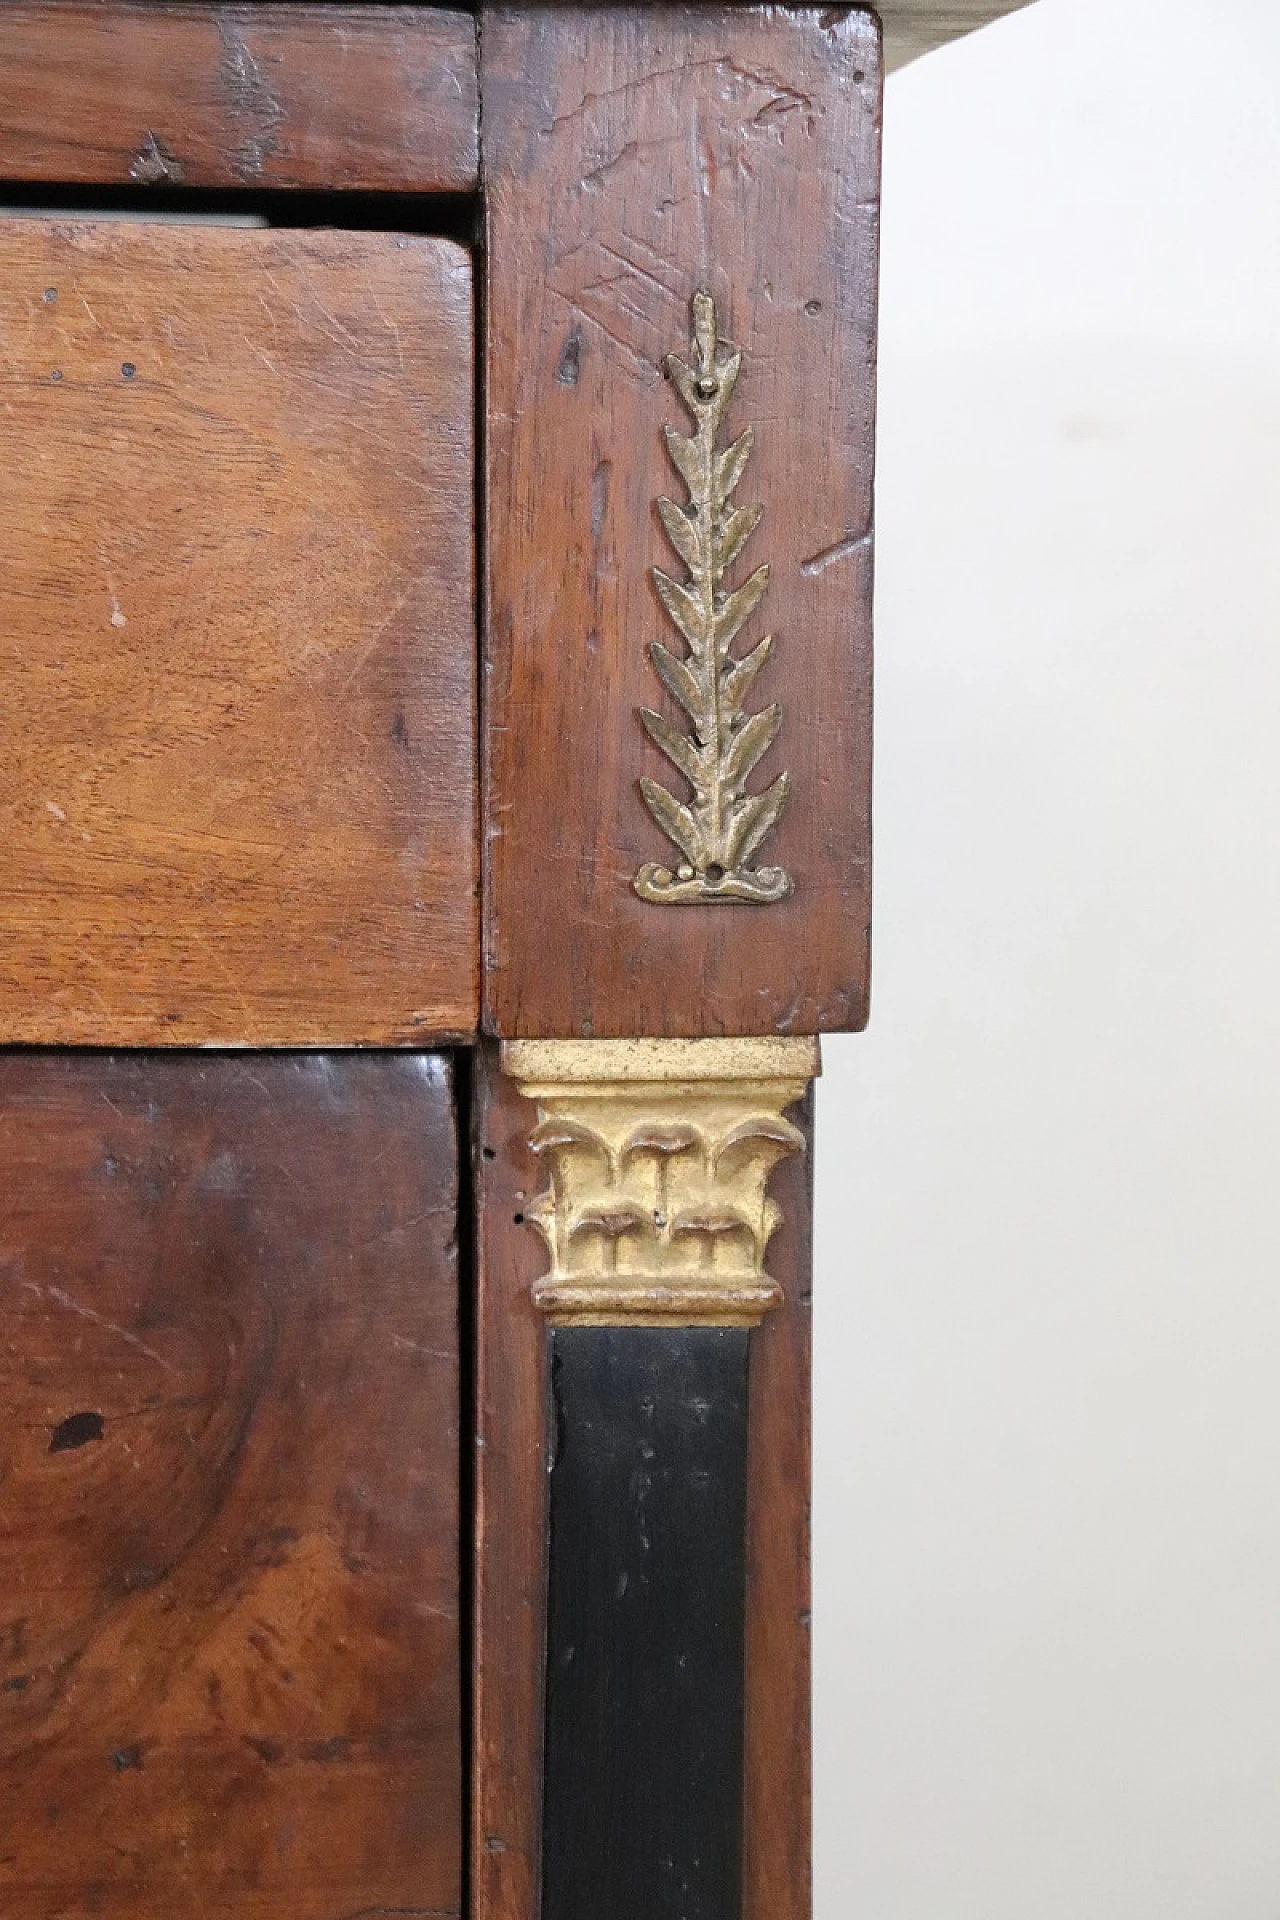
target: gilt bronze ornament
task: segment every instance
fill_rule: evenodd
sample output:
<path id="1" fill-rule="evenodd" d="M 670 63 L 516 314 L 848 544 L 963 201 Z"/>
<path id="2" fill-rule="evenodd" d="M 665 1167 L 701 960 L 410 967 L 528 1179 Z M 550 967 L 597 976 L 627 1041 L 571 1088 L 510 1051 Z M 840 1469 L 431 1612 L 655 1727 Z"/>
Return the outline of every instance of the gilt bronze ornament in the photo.
<path id="1" fill-rule="evenodd" d="M 751 715 L 743 707 L 774 646 L 769 634 L 739 658 L 729 648 L 766 593 L 770 568 L 762 564 L 736 588 L 725 588 L 725 578 L 761 519 L 762 506 L 734 506 L 731 500 L 752 451 L 754 432 L 750 425 L 724 450 L 716 445 L 741 371 L 742 353 L 719 341 L 714 301 L 707 291 L 694 295 L 692 365 L 672 353 L 667 370 L 696 427 L 690 436 L 665 427 L 667 453 L 689 491 L 686 505 L 661 497 L 656 504 L 667 536 L 689 573 L 683 584 L 656 567 L 652 574 L 660 602 L 689 649 L 682 657 L 655 640 L 650 651 L 658 676 L 691 725 L 684 732 L 651 708 L 638 710 L 648 735 L 687 780 L 692 795 L 684 802 L 650 777 L 638 782 L 650 815 L 683 856 L 674 868 L 650 861 L 635 876 L 634 887 L 643 899 L 660 904 L 773 903 L 791 895 L 793 879 L 781 866 L 752 866 L 751 859 L 775 825 L 789 796 L 790 774 L 782 772 L 760 793 L 747 792 L 746 781 L 777 735 L 783 712 L 777 702 Z"/>

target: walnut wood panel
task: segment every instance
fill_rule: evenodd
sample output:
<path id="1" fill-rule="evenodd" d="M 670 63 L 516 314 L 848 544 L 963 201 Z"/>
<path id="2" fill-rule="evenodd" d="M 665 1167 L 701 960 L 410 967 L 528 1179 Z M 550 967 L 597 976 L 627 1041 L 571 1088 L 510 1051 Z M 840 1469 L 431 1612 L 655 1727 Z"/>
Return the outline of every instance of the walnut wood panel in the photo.
<path id="1" fill-rule="evenodd" d="M 0 8 L 0 179 L 155 186 L 461 191 L 474 187 L 477 173 L 478 107 L 474 20 L 464 13 L 405 6 L 102 4 L 102 0 L 19 1 Z"/>
<path id="2" fill-rule="evenodd" d="M 880 84 L 878 26 L 866 13 L 633 7 L 594 11 L 493 9 L 484 16 L 483 66 L 488 222 L 486 1019 L 503 1036 L 805 1032 L 861 1025 L 866 1015 L 869 927 L 870 635 L 873 385 Z M 759 703 L 782 702 L 782 731 L 757 772 L 760 787 L 789 769 L 793 795 L 765 851 L 794 876 L 794 896 L 773 905 L 660 906 L 638 898 L 631 883 L 644 862 L 676 857 L 641 803 L 639 775 L 685 787 L 642 728 L 637 708 L 653 705 L 684 726 L 648 658 L 653 639 L 676 645 L 649 573 L 672 558 L 653 502 L 678 490 L 661 429 L 689 425 L 663 367 L 669 351 L 689 352 L 691 297 L 702 287 L 714 294 L 720 332 L 746 356 L 725 439 L 752 423 L 757 438 L 739 499 L 765 507 L 747 554 L 773 569 L 768 595 L 738 643 L 744 651 L 772 630 L 777 647 L 759 682 Z"/>
<path id="3" fill-rule="evenodd" d="M 342 1920 L 361 1913 L 456 1913 L 460 1906 L 456 1157 L 447 1062 L 428 1056 L 134 1056 L 9 1054 L 0 1058 L 0 1728 L 0 1911 L 23 1920 Z"/>
<path id="4" fill-rule="evenodd" d="M 774 1173 L 770 1189 L 782 1209 L 784 1225 L 770 1245 L 769 1271 L 783 1289 L 785 1303 L 752 1333 L 748 1438 L 746 1673 L 745 1697 L 746 1795 L 744 1838 L 744 1920 L 811 1920 L 811 1626 L 810 1622 L 812 1229 L 813 1088 L 791 1113 L 809 1142 L 805 1156 L 784 1161 Z"/>
<path id="5" fill-rule="evenodd" d="M 498 1070 L 495 1054 L 481 1055 L 476 1122 L 478 1221 L 477 1402 L 472 1896 L 474 1920 L 524 1920 L 537 1911 L 540 1851 L 548 1424 L 547 1328 L 531 1303 L 531 1288 L 546 1266 L 543 1242 L 523 1218 L 525 1204 L 544 1189 L 546 1173 L 525 1145 L 537 1111 Z M 783 1211 L 783 1224 L 770 1244 L 769 1271 L 783 1289 L 784 1303 L 751 1334 L 747 1539 L 744 1920 L 810 1920 L 809 1570 L 810 1155 L 781 1163 L 770 1186 Z M 791 1111 L 812 1141 L 812 1099 Z"/>
<path id="6" fill-rule="evenodd" d="M 0 833 L 0 1039 L 42 1042 L 304 1044 L 431 1039 L 474 1030 L 477 1004 L 470 259 L 452 242 L 392 235 L 12 220 L 0 223 Z"/>
<path id="7" fill-rule="evenodd" d="M 477 1070 L 473 1156 L 477 1206 L 474 1608 L 473 1627 L 471 1920 L 528 1920 L 539 1911 L 545 1621 L 549 1366 L 547 1324 L 533 1304 L 531 1288 L 545 1267 L 540 1240 L 523 1218 L 523 1204 L 543 1188 L 542 1172 L 526 1148 L 526 1136 L 536 1109 L 520 1097 L 499 1069 L 496 1048 L 475 1053 Z"/>

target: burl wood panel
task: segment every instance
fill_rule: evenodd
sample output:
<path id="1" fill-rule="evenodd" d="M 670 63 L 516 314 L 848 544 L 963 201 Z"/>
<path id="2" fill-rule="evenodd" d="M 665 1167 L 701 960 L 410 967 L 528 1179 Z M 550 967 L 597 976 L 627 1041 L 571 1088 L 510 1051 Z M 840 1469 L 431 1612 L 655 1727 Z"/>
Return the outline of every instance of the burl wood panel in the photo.
<path id="1" fill-rule="evenodd" d="M 0 7 L 0 176 L 11 180 L 153 186 L 349 189 L 427 192 L 470 190 L 477 180 L 478 94 L 474 20 L 465 13 L 404 6 L 102 4 L 102 0 L 20 2 Z"/>
<path id="2" fill-rule="evenodd" d="M 802 1033 L 863 1025 L 867 1010 L 869 926 L 872 468 L 880 88 L 878 26 L 868 13 L 674 7 L 495 9 L 484 14 L 482 56 L 488 232 L 486 739 L 486 1025 L 504 1036 Z M 758 791 L 788 768 L 792 798 L 758 858 L 794 875 L 794 896 L 780 904 L 651 905 L 631 884 L 644 862 L 679 859 L 646 812 L 636 782 L 646 774 L 686 797 L 683 779 L 644 734 L 636 709 L 655 706 L 681 731 L 685 717 L 664 692 L 648 656 L 653 639 L 682 650 L 649 578 L 655 562 L 683 577 L 654 510 L 655 496 L 685 497 L 664 449 L 663 425 L 690 426 L 663 366 L 670 350 L 688 354 L 692 295 L 703 287 L 715 296 L 721 335 L 746 355 L 725 438 L 753 424 L 756 445 L 736 498 L 765 512 L 731 579 L 767 560 L 772 584 L 735 646 L 740 655 L 771 631 L 777 646 L 753 693 L 752 707 L 782 702 L 782 730 L 750 783 Z"/>
<path id="3" fill-rule="evenodd" d="M 344 1920 L 361 1914 L 456 1914 L 461 1904 L 456 1159 L 448 1062 L 433 1056 L 7 1056 L 0 1069 L 0 1913 L 21 1920 Z"/>
<path id="4" fill-rule="evenodd" d="M 472 1920 L 526 1920 L 539 1909 L 549 1382 L 546 1324 L 532 1306 L 529 1289 L 545 1268 L 544 1243 L 523 1218 L 524 1204 L 544 1189 L 545 1172 L 525 1144 L 537 1112 L 499 1071 L 495 1049 L 478 1058 L 475 1140 L 478 1218 L 476 1509 L 473 1691 Z M 769 1272 L 783 1288 L 785 1303 L 753 1332 L 749 1374 L 745 1723 L 744 1920 L 810 1920 L 810 1624 L 809 1615 L 811 1227 L 812 1096 L 791 1111 L 811 1145 L 808 1155 L 781 1163 L 770 1182 L 785 1221 L 770 1244 Z"/>
<path id="5" fill-rule="evenodd" d="M 477 1021 L 478 933 L 475 782 L 471 276 L 469 255 L 449 241 L 399 235 L 15 220 L 0 223 L 0 870 L 0 1040 L 103 1044 L 400 1042 L 471 1033 Z"/>

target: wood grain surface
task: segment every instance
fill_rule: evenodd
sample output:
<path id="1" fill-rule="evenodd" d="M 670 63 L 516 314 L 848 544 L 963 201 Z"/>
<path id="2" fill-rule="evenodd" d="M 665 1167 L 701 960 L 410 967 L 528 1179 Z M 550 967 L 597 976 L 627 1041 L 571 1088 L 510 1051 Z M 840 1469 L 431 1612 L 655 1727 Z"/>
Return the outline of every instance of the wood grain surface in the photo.
<path id="1" fill-rule="evenodd" d="M 476 1051 L 473 1158 L 476 1187 L 475 1488 L 473 1639 L 470 1920 L 528 1920 L 539 1912 L 541 1884 L 541 1796 L 546 1602 L 549 1364 L 547 1323 L 532 1303 L 531 1288 L 545 1267 L 539 1236 L 524 1222 L 523 1205 L 543 1188 L 542 1174 L 525 1142 L 537 1110 L 518 1096 L 498 1065 L 497 1048 Z"/>
<path id="2" fill-rule="evenodd" d="M 474 20 L 465 13 L 408 6 L 148 4 L 95 0 L 11 0 L 0 9 L 0 178 L 20 181 L 149 186 L 353 189 L 411 192 L 467 191 L 476 185 L 478 147 L 478 93 Z"/>
<path id="3" fill-rule="evenodd" d="M 0 721 L 0 1041 L 110 1044 L 403 1042 L 469 1034 L 476 1025 L 478 950 L 475 837 L 471 275 L 469 255 L 449 241 L 395 235 L 15 220 L 0 223 Z"/>
<path id="4" fill-rule="evenodd" d="M 435 1056 L 145 1056 L 4 1054 L 0 1070 L 0 1912 L 20 1920 L 343 1920 L 360 1914 L 457 1914 L 461 1904 L 457 1374 L 456 1153 L 448 1062 Z"/>
<path id="5" fill-rule="evenodd" d="M 744 1920 L 811 1920 L 811 1601 L 810 1578 L 811 1488 L 812 1204 L 814 1092 L 790 1114 L 807 1137 L 807 1154 L 781 1163 L 769 1186 L 783 1211 L 783 1226 L 769 1248 L 769 1272 L 783 1288 L 784 1304 L 753 1332 L 749 1381 L 745 1729 Z"/>
<path id="6" fill-rule="evenodd" d="M 525 1204 L 543 1190 L 546 1175 L 526 1146 L 537 1111 L 498 1070 L 496 1050 L 485 1049 L 479 1059 L 474 1151 L 477 1186 L 476 1514 L 473 1685 L 472 1920 L 527 1920 L 538 1909 L 545 1634 L 549 1375 L 546 1324 L 533 1307 L 529 1291 L 546 1266 L 543 1243 L 524 1217 Z M 809 1594 L 811 1153 L 780 1164 L 770 1186 L 783 1210 L 783 1224 L 770 1244 L 769 1272 L 783 1288 L 784 1302 L 751 1336 L 748 1443 L 743 1920 L 810 1920 L 810 1647 Z M 792 1114 L 812 1142 L 812 1094 Z"/>
<path id="7" fill-rule="evenodd" d="M 502 1036 L 789 1034 L 862 1025 L 868 1011 L 872 472 L 880 89 L 878 26 L 868 13 L 673 7 L 491 9 L 482 20 L 487 238 L 486 1022 Z M 637 708 L 654 705 L 682 725 L 648 658 L 651 640 L 677 645 L 649 573 L 673 562 L 654 499 L 679 492 L 661 429 L 689 425 L 663 369 L 669 351 L 688 352 L 692 294 L 705 286 L 715 297 L 721 334 L 746 355 L 727 434 L 753 424 L 756 444 L 737 497 L 765 508 L 739 569 L 770 563 L 770 591 L 737 643 L 743 652 L 771 630 L 777 641 L 754 704 L 782 703 L 782 730 L 756 773 L 760 788 L 789 769 L 792 798 L 764 853 L 794 875 L 794 896 L 774 905 L 657 906 L 636 897 L 631 880 L 645 861 L 676 857 L 641 803 L 638 776 L 684 785 L 643 731 Z"/>

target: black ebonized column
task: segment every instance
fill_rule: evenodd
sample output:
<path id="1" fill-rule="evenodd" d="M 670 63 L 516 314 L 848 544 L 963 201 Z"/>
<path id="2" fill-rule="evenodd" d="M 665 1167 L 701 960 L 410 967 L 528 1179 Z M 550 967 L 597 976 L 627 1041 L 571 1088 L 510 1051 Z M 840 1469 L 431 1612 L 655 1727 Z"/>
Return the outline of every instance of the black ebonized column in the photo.
<path id="1" fill-rule="evenodd" d="M 551 1479 L 542 1920 L 740 1920 L 742 1885 L 744 1606 L 748 1332 L 744 1329 L 557 1328 L 550 1335 L 555 1454 Z"/>

